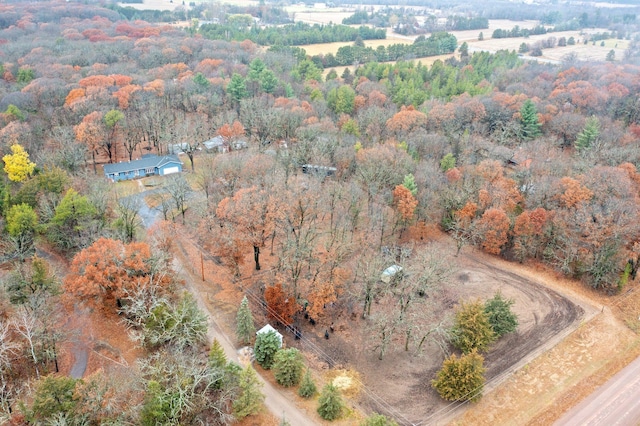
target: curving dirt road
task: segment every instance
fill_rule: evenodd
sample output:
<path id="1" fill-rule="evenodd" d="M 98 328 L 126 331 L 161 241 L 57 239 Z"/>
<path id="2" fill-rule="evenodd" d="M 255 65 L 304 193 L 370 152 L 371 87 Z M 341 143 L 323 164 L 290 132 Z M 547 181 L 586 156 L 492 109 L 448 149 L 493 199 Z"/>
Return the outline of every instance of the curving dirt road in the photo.
<path id="1" fill-rule="evenodd" d="M 570 325 L 577 325 L 584 316 L 585 312 L 583 308 L 557 292 L 536 282 L 527 279 L 517 274 L 497 267 L 475 258 L 475 262 L 479 267 L 476 272 L 490 274 L 496 281 L 515 289 L 520 292 L 522 303 L 541 307 L 540 311 L 534 313 L 534 319 L 528 324 L 521 324 L 518 332 L 504 336 L 485 357 L 487 367 L 486 378 L 490 380 L 511 371 L 514 367 L 522 363 L 523 359 L 535 356 L 549 348 L 549 343 L 556 343 L 574 329 Z"/>
<path id="2" fill-rule="evenodd" d="M 640 358 L 637 358 L 634 362 L 621 371 L 595 392 L 571 410 L 553 425 L 557 426 L 637 426 L 640 422 Z"/>
<path id="3" fill-rule="evenodd" d="M 202 297 L 197 285 L 198 280 L 193 277 L 188 268 L 185 268 L 181 260 L 175 256 L 173 266 L 177 273 L 183 277 L 188 289 L 197 301 L 199 308 L 208 315 L 208 338 L 211 343 L 214 338 L 218 340 L 222 346 L 228 359 L 238 363 L 237 350 L 229 338 L 216 323 L 212 314 Z M 265 396 L 265 405 L 273 415 L 279 418 L 284 417 L 291 425 L 312 426 L 319 424 L 314 421 L 296 406 L 295 402 L 289 399 L 270 383 L 266 381 L 258 374 L 258 376 L 263 385 L 262 391 Z"/>
<path id="4" fill-rule="evenodd" d="M 237 351 L 231 340 L 216 323 L 213 315 L 202 297 L 201 293 L 196 284 L 199 280 L 191 274 L 189 268 L 185 267 L 181 258 L 176 255 L 173 265 L 175 270 L 185 281 L 187 288 L 197 301 L 199 308 L 208 316 L 208 328 L 207 335 L 210 342 L 216 339 L 220 342 L 228 359 L 238 363 Z M 265 405 L 273 415 L 279 418 L 284 417 L 291 425 L 313 426 L 318 424 L 298 408 L 295 403 L 282 394 L 278 389 L 265 380 L 258 373 L 258 378 L 263 384 L 262 392 L 265 396 Z M 149 208 L 144 199 L 150 191 L 145 191 L 134 196 L 141 200 L 139 214 L 145 228 L 150 228 L 160 217 L 159 212 Z"/>

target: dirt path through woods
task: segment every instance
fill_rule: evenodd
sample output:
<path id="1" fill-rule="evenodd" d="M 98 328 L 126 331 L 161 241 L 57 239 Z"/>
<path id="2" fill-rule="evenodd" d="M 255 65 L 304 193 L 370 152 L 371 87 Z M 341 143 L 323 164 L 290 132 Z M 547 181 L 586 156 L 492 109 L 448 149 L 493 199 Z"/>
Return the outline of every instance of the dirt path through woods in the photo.
<path id="1" fill-rule="evenodd" d="M 189 265 L 189 261 L 182 252 L 175 255 L 173 266 L 177 273 L 184 278 L 188 289 L 196 300 L 200 309 L 208 315 L 208 338 L 211 343 L 215 337 L 221 344 L 229 360 L 238 362 L 237 350 L 231 339 L 217 323 L 215 317 L 215 307 L 203 296 L 208 295 L 211 290 L 210 283 L 205 282 L 193 272 L 195 268 L 184 266 Z M 279 418 L 284 418 L 292 425 L 309 426 L 318 425 L 304 410 L 299 408 L 291 397 L 285 394 L 258 374 L 259 378 L 263 385 L 262 392 L 265 396 L 265 405 L 273 415 Z M 183 244 L 181 239 L 177 237 L 176 242 Z"/>

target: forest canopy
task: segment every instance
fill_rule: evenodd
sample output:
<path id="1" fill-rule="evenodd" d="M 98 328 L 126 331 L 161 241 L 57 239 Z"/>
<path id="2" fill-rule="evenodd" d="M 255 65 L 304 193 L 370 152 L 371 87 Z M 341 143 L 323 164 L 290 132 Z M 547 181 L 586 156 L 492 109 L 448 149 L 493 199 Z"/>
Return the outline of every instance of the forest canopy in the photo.
<path id="1" fill-rule="evenodd" d="M 513 50 L 475 51 L 444 30 L 416 37 L 413 43 L 365 47 L 363 40 L 384 40 L 385 30 L 365 26 L 289 24 L 262 28 L 253 18 L 287 22 L 284 12 L 250 9 L 184 9 L 184 19 L 212 20 L 204 25 L 172 26 L 177 14 L 150 14 L 96 3 L 0 3 L 0 158 L 0 259 L 8 266 L 0 295 L 0 377 L 9 390 L 0 392 L 0 421 L 16 415 L 22 397 L 31 391 L 23 416 L 33 422 L 53 421 L 53 416 L 86 415 L 86 421 L 141 424 L 193 422 L 226 424 L 257 411 L 262 401 L 255 372 L 226 361 L 218 346 L 210 360 L 204 356 L 207 321 L 173 269 L 177 228 L 206 259 L 239 283 L 255 272 L 259 296 L 249 300 L 270 321 L 300 338 L 295 320 L 326 321 L 325 340 L 334 332 L 328 313 L 337 306 L 370 326 L 371 346 L 380 359 L 394 351 L 422 350 L 425 340 L 445 349 L 449 343 L 443 321 L 426 330 L 420 321 L 431 313 L 447 317 L 429 304 L 438 297 L 453 306 L 447 287 L 451 267 L 427 241 L 436 234 L 461 253 L 471 246 L 507 261 L 544 266 L 606 294 L 620 292 L 636 275 L 640 260 L 640 76 L 640 41 L 636 17 L 615 12 L 574 16 L 555 4 L 545 11 L 493 2 L 482 19 L 448 19 L 446 27 L 483 29 L 486 19 L 516 15 L 555 25 L 583 17 L 580 27 L 602 25 L 628 44 L 627 52 L 596 63 L 567 57 L 559 63 L 530 61 Z M 100 374 L 85 382 L 47 375 L 58 371 L 61 315 L 68 301 L 123 319 L 144 358 L 133 380 L 121 390 L 122 401 L 102 400 L 91 413 L 90 386 L 117 389 L 119 384 Z M 182 172 L 158 177 L 152 167 L 141 169 L 135 182 L 112 183 L 104 176 L 104 165 L 127 164 L 148 155 L 178 156 Z M 279 382 L 312 384 L 295 352 L 274 359 Z M 353 43 L 332 54 L 309 56 L 299 45 L 337 41 Z M 322 400 L 338 408 L 329 418 L 343 413 L 332 388 L 324 388 Z M 254 326 L 246 325 L 238 337 L 249 344 Z M 50 392 L 60 396 L 54 411 L 43 398 Z M 67 266 L 58 273 L 40 255 Z M 426 63 L 419 58 L 442 54 L 451 56 Z M 390 306 L 394 315 L 381 315 L 376 305 Z M 512 28 L 496 35 L 526 36 Z M 512 318 L 505 328 L 512 332 L 518 322 Z M 360 12 L 354 21 L 373 17 Z M 392 265 L 393 277 L 381 276 Z M 484 368 L 474 359 L 476 373 Z M 409 0 L 403 6 L 425 4 Z"/>

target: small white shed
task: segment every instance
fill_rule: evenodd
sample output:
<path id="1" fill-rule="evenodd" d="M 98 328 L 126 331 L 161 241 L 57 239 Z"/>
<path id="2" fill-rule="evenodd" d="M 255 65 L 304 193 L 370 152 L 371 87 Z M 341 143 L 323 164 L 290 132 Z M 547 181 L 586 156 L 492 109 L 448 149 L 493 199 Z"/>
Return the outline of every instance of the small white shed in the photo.
<path id="1" fill-rule="evenodd" d="M 380 280 L 387 284 L 399 273 L 402 272 L 403 268 L 401 266 L 397 265 L 391 265 L 382 272 Z"/>
<path id="2" fill-rule="evenodd" d="M 273 331 L 276 335 L 278 338 L 280 343 L 280 347 L 282 347 L 283 341 L 283 337 L 281 333 L 280 333 L 274 328 L 269 324 L 266 325 L 256 332 L 256 336 L 261 334 L 266 333 Z"/>

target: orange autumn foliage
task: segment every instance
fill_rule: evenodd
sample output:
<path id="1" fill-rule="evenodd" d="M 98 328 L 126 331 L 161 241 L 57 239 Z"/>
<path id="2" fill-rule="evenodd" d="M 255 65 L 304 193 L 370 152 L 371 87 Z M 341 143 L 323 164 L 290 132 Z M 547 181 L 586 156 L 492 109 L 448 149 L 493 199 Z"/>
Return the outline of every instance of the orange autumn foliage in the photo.
<path id="1" fill-rule="evenodd" d="M 100 112 L 94 111 L 83 118 L 82 122 L 74 127 L 74 130 L 77 140 L 87 145 L 89 151 L 96 151 L 104 137 L 104 130 L 101 124 L 103 115 Z"/>
<path id="2" fill-rule="evenodd" d="M 281 283 L 276 284 L 266 288 L 264 292 L 264 296 L 267 307 L 269 317 L 279 323 L 286 325 L 290 325 L 293 321 L 293 317 L 299 309 L 299 307 L 293 296 L 294 295 L 287 294 L 283 288 Z"/>
<path id="3" fill-rule="evenodd" d="M 593 197 L 593 192 L 587 187 L 582 185 L 578 180 L 565 176 L 560 180 L 560 184 L 564 192 L 558 196 L 559 199 L 564 207 L 568 208 L 572 208 L 577 206 L 583 202 L 588 201 Z"/>
<path id="4" fill-rule="evenodd" d="M 413 106 L 405 107 L 403 106 L 400 112 L 397 113 L 386 122 L 387 128 L 390 132 L 408 132 L 425 126 L 427 121 L 427 115 L 414 109 Z"/>
<path id="5" fill-rule="evenodd" d="M 151 249 L 146 243 L 136 242 L 125 244 L 121 241 L 104 238 L 99 238 L 94 244 L 78 253 L 74 258 L 71 264 L 70 271 L 65 280 L 64 287 L 66 292 L 94 306 L 110 304 L 125 296 L 129 290 L 150 285 L 153 279 L 151 272 Z M 159 284 L 166 284 L 160 280 Z"/>
<path id="6" fill-rule="evenodd" d="M 115 86 L 115 80 L 112 76 L 98 75 L 94 75 L 82 79 L 77 83 L 82 87 L 89 87 L 91 86 L 104 87 Z"/>
<path id="7" fill-rule="evenodd" d="M 155 92 L 158 96 L 163 96 L 164 94 L 165 84 L 163 80 L 159 79 L 155 79 L 155 80 L 149 82 L 144 85 L 144 90 L 147 91 L 151 91 Z"/>
<path id="8" fill-rule="evenodd" d="M 201 60 L 195 68 L 195 72 L 199 72 L 203 74 L 208 77 L 213 75 L 212 74 L 225 62 L 221 59 L 217 59 L 208 58 Z"/>
<path id="9" fill-rule="evenodd" d="M 618 167 L 626 172 L 631 180 L 638 186 L 640 187 L 640 175 L 637 171 L 636 166 L 631 163 L 626 162 L 622 164 Z"/>
<path id="10" fill-rule="evenodd" d="M 534 257 L 539 255 L 543 245 L 545 229 L 545 225 L 549 222 L 553 213 L 542 208 L 537 208 L 531 211 L 527 210 L 523 211 L 515 220 L 513 231 L 513 251 L 515 256 L 522 262 L 527 257 L 532 256 Z"/>
<path id="11" fill-rule="evenodd" d="M 413 219 L 414 215 L 418 202 L 409 189 L 402 185 L 397 185 L 393 192 L 394 201 L 397 209 L 403 221 L 409 221 Z"/>
<path id="12" fill-rule="evenodd" d="M 65 102 L 65 106 L 70 106 L 77 102 L 81 100 L 85 97 L 86 93 L 84 88 L 75 88 L 77 89 L 72 89 L 67 96 Z"/>
<path id="13" fill-rule="evenodd" d="M 543 208 L 537 208 L 531 211 L 525 209 L 516 219 L 514 224 L 513 235 L 516 236 L 528 236 L 541 235 L 543 231 L 543 227 L 547 222 L 551 214 Z"/>
<path id="14" fill-rule="evenodd" d="M 127 109 L 129 105 L 129 101 L 132 93 L 141 89 L 141 87 L 137 85 L 127 85 L 122 87 L 113 93 L 113 97 L 115 97 L 118 101 L 119 106 L 121 110 Z"/>
<path id="15" fill-rule="evenodd" d="M 324 315 L 324 311 L 327 305 L 337 300 L 337 293 L 335 287 L 330 283 L 315 285 L 315 288 L 308 297 L 310 305 L 307 311 L 310 317 L 314 319 L 319 319 Z"/>
<path id="16" fill-rule="evenodd" d="M 367 102 L 369 106 L 374 106 L 383 107 L 387 99 L 386 95 L 385 95 L 379 91 L 375 90 L 373 90 L 369 95 Z"/>
<path id="17" fill-rule="evenodd" d="M 478 227 L 481 233 L 480 237 L 482 241 L 482 246 L 485 251 L 492 254 L 500 254 L 502 246 L 508 242 L 508 233 L 510 225 L 509 219 L 507 215 L 502 209 L 492 208 L 485 211 L 478 223 Z"/>
<path id="18" fill-rule="evenodd" d="M 445 172 L 445 176 L 447 179 L 447 181 L 451 183 L 459 181 L 462 177 L 462 173 L 458 168 L 454 167 L 454 168 L 450 169 Z"/>
<path id="19" fill-rule="evenodd" d="M 120 74 L 113 74 L 109 76 L 113 79 L 115 85 L 121 87 L 126 86 L 131 84 L 133 80 L 133 78 L 129 76 Z"/>
<path id="20" fill-rule="evenodd" d="M 245 130 L 242 124 L 237 120 L 235 120 L 232 125 L 226 123 L 218 129 L 217 134 L 223 138 L 224 142 L 228 144 L 235 140 L 239 137 L 245 134 Z"/>
<path id="21" fill-rule="evenodd" d="M 455 217 L 459 220 L 465 223 L 470 223 L 474 219 L 478 209 L 478 207 L 476 203 L 468 201 L 463 208 L 455 212 Z"/>

